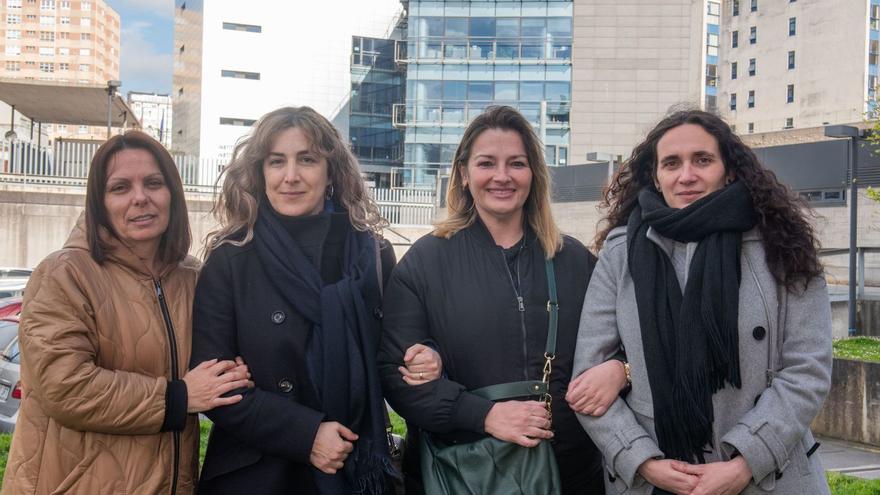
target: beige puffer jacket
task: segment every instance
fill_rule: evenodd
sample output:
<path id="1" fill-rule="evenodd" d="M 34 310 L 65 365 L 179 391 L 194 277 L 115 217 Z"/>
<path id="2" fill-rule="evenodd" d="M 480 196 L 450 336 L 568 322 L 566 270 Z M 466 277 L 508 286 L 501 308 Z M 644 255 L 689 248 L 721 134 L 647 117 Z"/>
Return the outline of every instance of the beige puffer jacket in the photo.
<path id="1" fill-rule="evenodd" d="M 193 494 L 198 470 L 198 416 L 188 414 L 183 432 L 160 432 L 165 416 L 167 383 L 172 377 L 172 348 L 179 378 L 186 372 L 191 350 L 191 310 L 199 263 L 191 257 L 176 265 L 165 267 L 156 282 L 145 265 L 127 248 L 119 245 L 101 266 L 90 257 L 81 219 L 64 248 L 41 261 L 26 287 L 20 330 L 23 396 L 2 489 L 2 494 Z M 156 285 L 160 284 L 173 330 L 166 327 Z M 177 471 L 176 489 L 172 486 Z"/>

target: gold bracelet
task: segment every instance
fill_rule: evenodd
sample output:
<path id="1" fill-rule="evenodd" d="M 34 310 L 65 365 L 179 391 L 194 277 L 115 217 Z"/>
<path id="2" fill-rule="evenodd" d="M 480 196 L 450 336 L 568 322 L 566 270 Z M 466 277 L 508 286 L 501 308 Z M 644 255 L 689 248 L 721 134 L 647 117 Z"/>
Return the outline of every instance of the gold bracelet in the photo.
<path id="1" fill-rule="evenodd" d="M 625 374 L 626 381 L 628 386 L 631 386 L 632 384 L 631 369 L 630 365 L 627 361 L 623 361 L 624 370 Z"/>

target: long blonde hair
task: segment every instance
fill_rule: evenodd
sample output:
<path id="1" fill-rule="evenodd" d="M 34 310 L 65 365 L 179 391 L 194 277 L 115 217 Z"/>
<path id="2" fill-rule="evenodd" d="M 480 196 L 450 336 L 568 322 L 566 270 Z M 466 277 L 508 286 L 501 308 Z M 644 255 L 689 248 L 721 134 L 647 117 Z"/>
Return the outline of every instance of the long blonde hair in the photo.
<path id="1" fill-rule="evenodd" d="M 333 185 L 332 200 L 347 212 L 352 226 L 359 231 L 370 231 L 379 236 L 388 223 L 380 214 L 377 206 L 368 194 L 356 159 L 333 125 L 309 106 L 297 107 L 283 107 L 268 113 L 259 119 L 250 133 L 239 141 L 234 148 L 232 161 L 225 169 L 219 180 L 223 182 L 221 192 L 212 212 L 220 224 L 220 228 L 208 234 L 205 241 L 205 259 L 209 256 L 212 250 L 225 243 L 241 246 L 252 240 L 260 201 L 265 192 L 265 183 L 262 168 L 276 135 L 289 128 L 299 128 L 305 133 L 314 152 L 327 160 L 329 180 Z"/>
<path id="2" fill-rule="evenodd" d="M 461 230 L 470 226 L 474 223 L 478 215 L 472 195 L 463 182 L 463 171 L 467 166 L 474 142 L 481 133 L 490 129 L 512 130 L 518 133 L 523 141 L 532 175 L 530 193 L 524 205 L 525 218 L 535 233 L 548 259 L 552 258 L 562 247 L 562 235 L 553 217 L 550 204 L 551 192 L 551 181 L 539 138 L 535 134 L 530 123 L 514 108 L 507 106 L 490 106 L 472 121 L 465 131 L 454 157 L 452 170 L 447 191 L 447 217 L 435 225 L 434 235 L 438 237 L 450 238 Z"/>

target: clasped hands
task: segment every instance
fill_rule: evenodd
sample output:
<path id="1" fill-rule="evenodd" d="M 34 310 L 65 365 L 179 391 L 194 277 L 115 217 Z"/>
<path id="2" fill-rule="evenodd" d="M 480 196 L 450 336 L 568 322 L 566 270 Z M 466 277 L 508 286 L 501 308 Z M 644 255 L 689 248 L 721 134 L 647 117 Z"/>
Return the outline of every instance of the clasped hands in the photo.
<path id="1" fill-rule="evenodd" d="M 696 465 L 676 460 L 654 459 L 647 460 L 639 467 L 638 472 L 652 485 L 676 494 L 687 495 L 736 495 L 743 491 L 749 483 L 752 476 L 751 472 L 745 460 L 741 455 L 730 460 Z"/>

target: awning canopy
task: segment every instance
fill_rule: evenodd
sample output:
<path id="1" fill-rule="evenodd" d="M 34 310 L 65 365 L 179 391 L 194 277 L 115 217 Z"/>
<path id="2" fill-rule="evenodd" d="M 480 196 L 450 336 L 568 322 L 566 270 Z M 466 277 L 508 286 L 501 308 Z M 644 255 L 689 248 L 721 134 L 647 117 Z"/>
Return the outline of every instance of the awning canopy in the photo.
<path id="1" fill-rule="evenodd" d="M 63 86 L 38 81 L 20 82 L 0 79 L 0 100 L 14 107 L 19 112 L 36 122 L 57 124 L 106 126 L 108 121 L 108 94 L 106 86 L 91 86 L 87 85 Z M 113 98 L 113 108 L 111 114 L 113 127 L 140 127 L 140 123 L 130 108 L 117 93 Z M 9 116 L 0 115 L 0 121 L 8 120 Z"/>

